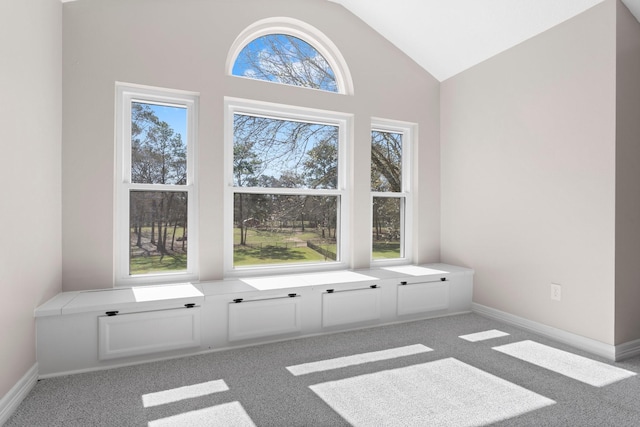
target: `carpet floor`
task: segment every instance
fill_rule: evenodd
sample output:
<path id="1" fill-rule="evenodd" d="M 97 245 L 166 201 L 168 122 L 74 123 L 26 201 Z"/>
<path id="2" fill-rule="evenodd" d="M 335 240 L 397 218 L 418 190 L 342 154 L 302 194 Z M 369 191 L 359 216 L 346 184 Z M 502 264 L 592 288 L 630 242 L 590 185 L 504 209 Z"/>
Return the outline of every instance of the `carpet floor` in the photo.
<path id="1" fill-rule="evenodd" d="M 640 357 L 613 363 L 506 324 L 474 314 L 464 314 L 280 342 L 107 370 L 39 380 L 5 426 L 279 426 L 598 426 L 640 426 Z"/>

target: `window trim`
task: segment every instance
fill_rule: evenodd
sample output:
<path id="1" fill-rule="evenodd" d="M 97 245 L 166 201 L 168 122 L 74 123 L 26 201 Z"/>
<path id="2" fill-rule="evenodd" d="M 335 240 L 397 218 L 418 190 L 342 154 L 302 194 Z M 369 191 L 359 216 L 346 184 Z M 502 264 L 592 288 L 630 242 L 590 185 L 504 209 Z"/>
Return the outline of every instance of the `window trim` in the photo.
<path id="1" fill-rule="evenodd" d="M 381 192 L 371 191 L 370 199 L 372 208 L 369 217 L 370 224 L 369 241 L 370 267 L 376 267 L 390 265 L 408 264 L 413 262 L 414 252 L 413 248 L 414 244 L 414 193 L 413 189 L 415 186 L 413 160 L 416 153 L 416 146 L 417 124 L 408 122 L 373 117 L 371 121 L 371 132 L 377 131 L 402 134 L 402 192 Z M 403 210 L 401 214 L 401 227 L 403 256 L 398 258 L 374 259 L 372 251 L 373 245 L 373 238 L 371 230 L 373 230 L 373 197 L 384 198 L 397 198 L 404 199 Z"/>
<path id="2" fill-rule="evenodd" d="M 115 135 L 116 150 L 114 236 L 114 283 L 115 287 L 148 284 L 174 283 L 180 281 L 198 280 L 198 247 L 198 199 L 196 174 L 198 114 L 199 93 L 195 92 L 170 89 L 116 82 Z M 129 274 L 130 230 L 130 194 L 131 190 L 156 191 L 174 191 L 187 193 L 187 222 L 189 226 L 189 237 L 187 241 L 187 271 L 162 273 L 143 274 L 133 276 Z M 131 103 L 135 101 L 146 102 L 159 105 L 176 106 L 187 109 L 187 126 L 185 138 L 187 145 L 187 181 L 185 185 L 131 183 Z"/>
<path id="3" fill-rule="evenodd" d="M 230 97 L 225 97 L 224 106 L 224 185 L 225 189 L 224 200 L 224 222 L 223 251 L 224 277 L 234 277 L 264 274 L 280 274 L 341 269 L 350 268 L 350 256 L 349 219 L 352 212 L 350 198 L 351 189 L 348 180 L 348 169 L 351 165 L 348 146 L 350 144 L 353 126 L 353 115 L 324 110 Z M 340 260 L 334 262 L 262 265 L 241 267 L 233 267 L 233 245 L 234 193 L 247 193 L 332 196 L 338 196 L 339 205 L 338 212 L 339 241 L 337 243 Z M 235 187 L 233 183 L 234 114 L 245 114 L 291 121 L 300 121 L 337 126 L 339 136 L 338 159 L 338 180 L 336 189 L 303 189 L 248 187 Z"/>
<path id="4" fill-rule="evenodd" d="M 321 31 L 307 23 L 290 17 L 273 17 L 260 20 L 250 25 L 242 31 L 231 45 L 227 58 L 226 66 L 227 74 L 232 77 L 248 79 L 247 77 L 233 75 L 233 68 L 238 56 L 247 44 L 260 37 L 275 34 L 286 34 L 301 39 L 317 50 L 325 59 L 333 71 L 336 79 L 337 93 L 324 90 L 292 85 L 286 85 L 319 91 L 326 93 L 335 93 L 347 95 L 354 95 L 353 81 L 347 63 L 335 44 Z M 251 80 L 275 84 L 283 84 L 264 80 L 252 79 Z"/>

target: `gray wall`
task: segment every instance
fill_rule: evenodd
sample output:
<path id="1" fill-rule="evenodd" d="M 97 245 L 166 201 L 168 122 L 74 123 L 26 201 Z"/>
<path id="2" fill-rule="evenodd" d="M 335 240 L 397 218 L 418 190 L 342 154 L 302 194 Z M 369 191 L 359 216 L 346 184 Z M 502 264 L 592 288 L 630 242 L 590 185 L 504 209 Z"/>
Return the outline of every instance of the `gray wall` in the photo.
<path id="1" fill-rule="evenodd" d="M 474 302 L 609 344 L 614 344 L 615 271 L 616 121 L 616 0 L 607 1 L 562 24 L 442 83 L 441 87 L 442 261 L 475 268 Z M 550 300 L 550 285 L 553 281 L 562 285 L 562 302 Z"/>
<path id="2" fill-rule="evenodd" d="M 2 226 L 2 243 L 0 247 L 0 398 L 6 394 L 35 363 L 35 324 L 32 310 L 61 290 L 61 192 L 60 179 L 61 123 L 61 64 L 62 46 L 61 39 L 62 7 L 59 0 L 1 0 L 0 6 L 0 142 L 2 153 L 0 180 L 3 184 L 0 218 Z"/>
<path id="3" fill-rule="evenodd" d="M 616 108 L 616 267 L 615 318 L 615 343 L 622 343 L 640 339 L 640 311 L 637 306 L 640 301 L 640 271 L 637 264 L 640 259 L 640 81 L 640 24 L 622 3 L 618 1 L 617 14 Z"/>
<path id="4" fill-rule="evenodd" d="M 352 255 L 353 267 L 366 267 L 369 261 L 369 248 L 361 244 L 363 235 L 368 234 L 368 186 L 371 116 L 419 123 L 419 217 L 416 262 L 439 261 L 439 85 L 436 80 L 341 6 L 323 0 L 223 1 L 179 0 L 84 0 L 64 4 L 63 49 L 63 281 L 65 290 L 103 288 L 113 286 L 114 158 L 114 82 L 118 81 L 200 92 L 199 138 L 200 222 L 200 279 L 204 280 L 222 278 L 222 221 L 224 209 L 222 202 L 223 97 L 232 96 L 351 113 L 355 114 L 353 175 L 359 177 L 354 199 L 353 234 L 361 242 Z M 288 16 L 304 21 L 324 32 L 339 48 L 349 67 L 354 81 L 355 96 L 346 96 L 231 77 L 225 74 L 225 64 L 230 46 L 241 31 L 257 20 L 276 16 Z"/>

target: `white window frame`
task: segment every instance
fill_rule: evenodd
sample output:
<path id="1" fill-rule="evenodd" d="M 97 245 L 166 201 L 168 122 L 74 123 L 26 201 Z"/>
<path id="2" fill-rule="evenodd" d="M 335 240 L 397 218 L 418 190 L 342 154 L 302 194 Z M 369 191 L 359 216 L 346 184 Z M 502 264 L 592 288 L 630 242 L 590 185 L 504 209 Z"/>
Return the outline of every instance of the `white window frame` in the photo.
<path id="1" fill-rule="evenodd" d="M 267 35 L 284 34 L 298 38 L 309 44 L 321 54 L 333 70 L 339 94 L 354 95 L 354 86 L 350 71 L 344 58 L 335 44 L 322 32 L 308 23 L 289 17 L 272 17 L 257 21 L 246 28 L 241 32 L 232 44 L 227 57 L 226 69 L 228 75 L 239 78 L 248 78 L 233 75 L 233 68 L 238 56 L 245 46 L 254 40 Z M 332 92 L 300 86 L 288 85 L 312 90 L 318 90 L 328 93 Z M 273 84 L 283 84 L 262 80 L 255 80 Z"/>
<path id="2" fill-rule="evenodd" d="M 373 238 L 371 230 L 369 234 L 369 249 L 371 260 L 371 266 L 378 266 L 408 264 L 413 261 L 413 254 L 414 202 L 412 189 L 414 185 L 413 174 L 413 168 L 414 148 L 416 144 L 415 137 L 417 133 L 417 125 L 413 123 L 377 118 L 372 118 L 371 125 L 371 132 L 377 131 L 402 134 L 402 165 L 402 192 L 381 192 L 371 191 L 371 203 L 372 209 L 369 217 L 370 223 L 369 229 L 373 230 L 373 197 L 384 198 L 399 198 L 404 200 L 401 212 L 401 258 L 373 259 Z"/>
<path id="3" fill-rule="evenodd" d="M 198 199 L 196 178 L 197 136 L 198 93 L 116 82 L 116 169 L 114 247 L 115 252 L 114 257 L 115 268 L 114 279 L 116 286 L 127 286 L 152 283 L 156 284 L 198 280 L 198 222 L 197 205 Z M 187 243 L 187 271 L 133 275 L 129 275 L 130 231 L 130 192 L 135 190 L 167 192 L 168 191 L 187 192 L 187 217 L 189 232 Z M 187 109 L 187 133 L 185 137 L 187 144 L 187 181 L 185 185 L 131 183 L 131 104 L 136 101 L 169 106 L 175 106 Z"/>
<path id="4" fill-rule="evenodd" d="M 353 115 L 349 114 L 230 97 L 225 97 L 224 171 L 225 183 L 224 208 L 224 277 L 234 277 L 252 275 L 277 273 L 281 274 L 349 268 L 350 263 L 349 233 L 348 226 L 351 212 L 350 199 L 350 191 L 347 174 L 350 163 L 348 146 L 353 126 Z M 338 237 L 337 245 L 339 260 L 334 262 L 260 265 L 241 267 L 233 267 L 234 193 L 333 196 L 337 196 L 339 201 L 338 214 Z M 233 174 L 234 114 L 243 114 L 292 121 L 299 121 L 337 126 L 339 135 L 338 162 L 338 180 L 336 189 L 304 189 L 249 187 L 234 187 Z"/>

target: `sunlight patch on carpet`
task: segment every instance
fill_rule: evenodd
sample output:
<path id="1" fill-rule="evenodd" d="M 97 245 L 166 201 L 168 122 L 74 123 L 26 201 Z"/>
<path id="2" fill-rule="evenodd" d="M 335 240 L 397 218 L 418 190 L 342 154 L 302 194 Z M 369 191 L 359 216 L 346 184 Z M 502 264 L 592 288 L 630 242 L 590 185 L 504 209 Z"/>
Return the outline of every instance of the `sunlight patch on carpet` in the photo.
<path id="1" fill-rule="evenodd" d="M 416 426 L 420 425 L 449 426 L 479 426 L 507 419 L 554 404 L 554 401 L 478 369 L 453 358 L 449 358 L 436 361 L 313 385 L 309 387 L 348 422 L 354 426 Z"/>
<path id="2" fill-rule="evenodd" d="M 142 395 L 143 405 L 145 408 L 163 405 L 187 399 L 195 398 L 215 393 L 223 392 L 230 390 L 224 380 L 215 380 L 171 389 Z"/>
<path id="3" fill-rule="evenodd" d="M 581 356 L 541 344 L 530 340 L 527 340 L 492 348 L 495 350 L 533 364 L 593 386 L 600 387 L 610 384 L 635 375 L 635 373 Z"/>
<path id="4" fill-rule="evenodd" d="M 193 426 L 222 427 L 227 427 L 231 426 L 238 427 L 255 427 L 255 424 L 239 402 L 235 401 L 198 410 L 192 411 L 148 422 L 148 427 L 156 427 Z"/>
<path id="5" fill-rule="evenodd" d="M 459 338 L 472 342 L 476 342 L 496 338 L 510 335 L 509 334 L 495 329 L 491 330 L 475 333 L 464 335 L 459 336 Z"/>
<path id="6" fill-rule="evenodd" d="M 330 370 L 367 363 L 385 360 L 433 351 L 433 350 L 419 343 L 414 345 L 406 346 L 379 351 L 363 353 L 354 355 L 330 359 L 290 366 L 286 368 L 295 376 L 303 375 L 311 373 Z"/>

